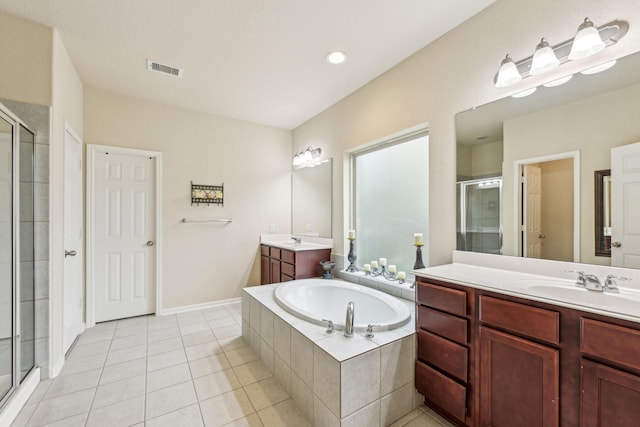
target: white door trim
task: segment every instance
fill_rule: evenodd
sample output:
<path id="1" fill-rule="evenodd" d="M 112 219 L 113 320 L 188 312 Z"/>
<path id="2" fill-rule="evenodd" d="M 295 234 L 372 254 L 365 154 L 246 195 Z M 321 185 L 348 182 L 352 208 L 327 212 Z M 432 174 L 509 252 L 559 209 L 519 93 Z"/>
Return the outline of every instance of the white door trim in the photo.
<path id="1" fill-rule="evenodd" d="M 160 152 L 102 145 L 87 144 L 87 213 L 87 250 L 86 283 L 87 288 L 86 299 L 86 321 L 87 327 L 95 327 L 95 284 L 93 280 L 93 272 L 95 268 L 94 250 L 95 238 L 94 208 L 95 204 L 95 186 L 96 154 L 108 152 L 118 154 L 150 157 L 155 159 L 156 163 L 155 172 L 156 189 L 155 194 L 156 228 L 155 232 L 156 252 L 156 294 L 155 311 L 157 315 L 161 314 L 162 306 L 162 250 L 163 246 L 162 231 L 162 183 L 162 153 Z"/>
<path id="2" fill-rule="evenodd" d="M 570 152 L 561 153 L 514 161 L 513 178 L 513 200 L 514 236 L 513 234 L 515 252 L 518 256 L 522 256 L 522 252 L 520 244 L 521 240 L 521 205 L 520 201 L 522 196 L 520 175 L 521 167 L 528 164 L 560 160 L 569 158 L 573 159 L 574 203 L 573 209 L 574 215 L 574 221 L 573 233 L 574 239 L 573 246 L 574 262 L 580 262 L 580 177 L 580 151 L 572 151 Z"/>

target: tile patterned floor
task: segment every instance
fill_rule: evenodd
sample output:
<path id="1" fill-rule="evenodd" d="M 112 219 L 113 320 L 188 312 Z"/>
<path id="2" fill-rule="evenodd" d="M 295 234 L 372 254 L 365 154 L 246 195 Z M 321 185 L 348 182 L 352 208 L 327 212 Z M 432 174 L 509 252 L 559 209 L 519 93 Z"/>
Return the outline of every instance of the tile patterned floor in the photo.
<path id="1" fill-rule="evenodd" d="M 166 426 L 234 426 L 299 427 L 310 425 L 290 397 L 279 385 L 258 357 L 241 337 L 241 323 L 240 302 L 214 308 L 161 317 L 149 316 L 102 323 L 82 334 L 69 356 L 59 377 L 41 383 L 11 427 L 36 426 L 74 427 L 115 426 L 155 427 Z M 394 423 L 392 427 L 449 427 L 447 423 L 424 406 Z"/>

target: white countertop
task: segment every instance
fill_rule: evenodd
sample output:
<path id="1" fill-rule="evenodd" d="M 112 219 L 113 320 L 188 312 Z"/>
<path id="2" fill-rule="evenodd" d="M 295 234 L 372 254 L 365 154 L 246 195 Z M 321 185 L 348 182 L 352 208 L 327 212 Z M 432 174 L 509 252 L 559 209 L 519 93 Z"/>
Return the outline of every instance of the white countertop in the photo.
<path id="1" fill-rule="evenodd" d="M 571 275 L 563 278 L 459 263 L 453 263 L 412 271 L 416 276 L 449 282 L 503 294 L 556 305 L 640 323 L 640 291 L 634 287 L 625 287 L 625 282 L 619 281 L 618 286 L 620 290 L 619 294 L 586 290 L 575 287 L 575 279 L 568 279 Z"/>
<path id="2" fill-rule="evenodd" d="M 325 238 L 306 236 L 294 236 L 302 239 L 302 243 L 297 243 L 292 239 L 293 235 L 286 234 L 282 235 L 272 235 L 262 235 L 259 243 L 283 249 L 293 251 L 304 251 L 326 249 L 333 249 L 333 239 Z"/>

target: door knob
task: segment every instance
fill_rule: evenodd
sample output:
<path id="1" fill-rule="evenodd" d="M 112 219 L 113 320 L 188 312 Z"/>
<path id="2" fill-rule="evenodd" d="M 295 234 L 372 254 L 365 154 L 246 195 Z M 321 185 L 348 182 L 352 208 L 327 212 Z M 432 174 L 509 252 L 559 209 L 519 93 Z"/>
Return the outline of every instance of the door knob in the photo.
<path id="1" fill-rule="evenodd" d="M 543 239 L 547 237 L 546 236 L 545 234 L 539 234 L 539 239 Z"/>
<path id="2" fill-rule="evenodd" d="M 150 247 L 154 245 L 154 242 L 152 241 L 148 241 L 145 243 L 147 244 L 145 245 Z"/>
<path id="3" fill-rule="evenodd" d="M 65 250 L 65 257 L 70 256 L 76 256 L 77 254 L 78 253 L 74 250 L 69 251 Z"/>
<path id="4" fill-rule="evenodd" d="M 618 248 L 620 248 L 622 246 L 621 242 L 616 241 L 611 243 L 611 247 Z"/>

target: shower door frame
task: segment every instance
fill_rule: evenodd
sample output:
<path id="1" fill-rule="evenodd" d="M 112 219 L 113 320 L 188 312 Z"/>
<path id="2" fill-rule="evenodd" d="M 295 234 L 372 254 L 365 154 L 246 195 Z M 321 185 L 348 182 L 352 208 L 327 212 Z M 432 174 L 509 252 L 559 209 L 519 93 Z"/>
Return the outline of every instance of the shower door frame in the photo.
<path id="1" fill-rule="evenodd" d="M 502 255 L 504 250 L 503 243 L 503 216 L 502 212 L 503 190 L 503 176 L 496 176 L 494 177 L 489 177 L 466 180 L 457 182 L 459 189 L 459 211 L 460 241 L 463 247 L 458 250 L 473 252 L 472 248 L 468 248 L 467 239 L 467 226 L 466 222 L 467 216 L 467 203 L 466 190 L 468 186 L 477 185 L 483 182 L 499 180 L 500 182 L 498 186 L 499 200 L 499 220 L 498 235 L 500 251 L 498 252 Z"/>
<path id="2" fill-rule="evenodd" d="M 12 137 L 12 149 L 11 156 L 12 168 L 11 172 L 12 186 L 11 200 L 12 204 L 12 252 L 11 266 L 12 272 L 12 309 L 13 313 L 12 324 L 12 375 L 13 379 L 12 386 L 0 400 L 0 422 L 3 418 L 3 410 L 8 410 L 8 406 L 23 384 L 29 384 L 28 389 L 33 390 L 39 381 L 39 370 L 35 362 L 25 377 L 21 379 L 20 362 L 21 364 L 20 328 L 21 324 L 20 301 L 20 267 L 19 263 L 20 251 L 20 200 L 19 196 L 20 182 L 20 141 L 19 134 L 21 125 L 35 136 L 37 134 L 28 125 L 23 122 L 4 105 L 0 102 L 0 118 L 7 121 L 13 126 Z M 37 373 L 38 380 L 35 384 L 32 380 L 35 373 Z M 35 329 L 34 331 L 34 352 L 35 350 Z"/>

